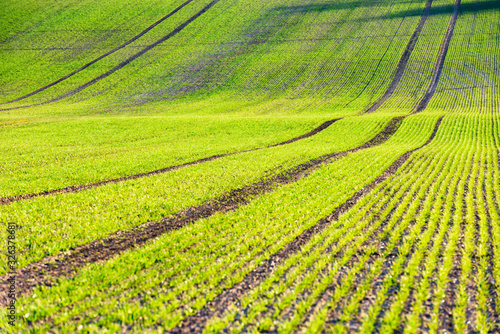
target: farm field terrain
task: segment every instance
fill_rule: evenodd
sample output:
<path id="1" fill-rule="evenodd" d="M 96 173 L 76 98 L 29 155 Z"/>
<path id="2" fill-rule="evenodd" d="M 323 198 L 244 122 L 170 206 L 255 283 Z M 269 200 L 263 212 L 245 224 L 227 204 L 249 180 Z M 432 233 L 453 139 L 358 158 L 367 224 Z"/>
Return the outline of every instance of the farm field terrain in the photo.
<path id="1" fill-rule="evenodd" d="M 2 0 L 0 10 L 0 333 L 229 333 L 252 332 L 281 333 L 496 333 L 500 331 L 500 27 L 500 0 L 167 0 L 67 0 Z"/>

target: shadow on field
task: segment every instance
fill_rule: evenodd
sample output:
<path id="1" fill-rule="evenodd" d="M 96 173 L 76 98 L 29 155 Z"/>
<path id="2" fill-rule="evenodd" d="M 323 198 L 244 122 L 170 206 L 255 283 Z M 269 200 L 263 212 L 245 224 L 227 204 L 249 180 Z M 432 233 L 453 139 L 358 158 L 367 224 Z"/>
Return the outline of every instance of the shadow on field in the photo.
<path id="1" fill-rule="evenodd" d="M 347 9 L 351 9 L 363 7 L 386 7 L 390 4 L 378 1 L 375 1 L 367 3 L 362 1 L 347 1 L 349 2 L 335 3 L 320 3 L 304 5 L 286 6 L 278 6 L 273 9 L 279 11 L 293 11 L 294 14 L 301 14 L 309 12 L 319 12 L 337 10 Z M 413 1 L 402 1 L 398 4 L 410 3 Z"/>
<path id="2" fill-rule="evenodd" d="M 356 2 L 336 3 L 315 4 L 292 6 L 282 6 L 274 8 L 275 11 L 291 12 L 289 14 L 302 14 L 310 12 L 316 12 L 331 11 L 355 8 L 356 7 L 367 7 L 386 6 L 379 2 L 366 3 L 355 1 Z M 472 3 L 462 3 L 460 6 L 460 13 L 472 13 L 490 10 L 500 10 L 500 0 L 490 0 L 486 1 L 479 1 Z M 378 16 L 372 16 L 355 20 L 356 21 L 363 21 L 380 20 L 384 19 L 402 17 L 421 16 L 424 9 L 414 9 L 412 10 L 405 10 L 393 12 L 388 15 Z M 433 5 L 430 12 L 430 15 L 440 15 L 453 14 L 454 6 L 452 3 L 447 5 Z"/>

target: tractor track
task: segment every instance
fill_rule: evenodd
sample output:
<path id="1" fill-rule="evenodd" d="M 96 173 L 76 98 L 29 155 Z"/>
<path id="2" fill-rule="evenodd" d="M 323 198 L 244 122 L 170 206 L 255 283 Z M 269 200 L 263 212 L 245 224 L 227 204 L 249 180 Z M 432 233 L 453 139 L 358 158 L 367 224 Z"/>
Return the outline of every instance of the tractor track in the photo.
<path id="1" fill-rule="evenodd" d="M 34 25 L 23 30 L 18 32 L 7 38 L 1 41 L 0 40 L 0 45 L 8 42 L 20 35 L 21 35 L 26 32 L 32 29 L 32 28 L 36 26 Z"/>
<path id="2" fill-rule="evenodd" d="M 179 11 L 194 0 L 188 0 L 182 4 L 168 14 L 163 17 L 155 22 L 144 30 L 129 40 L 115 48 L 87 63 L 81 67 L 75 70 L 69 74 L 34 91 L 30 93 L 9 101 L 7 102 L 0 103 L 0 105 L 7 104 L 20 101 L 27 98 L 37 94 L 51 87 L 52 87 L 82 71 L 101 60 L 125 47 L 138 39 L 143 36 L 155 27 L 172 16 Z"/>
<path id="3" fill-rule="evenodd" d="M 194 21 L 206 12 L 221 0 L 213 0 L 201 10 L 180 25 L 168 34 L 154 43 L 149 45 L 134 55 L 128 58 L 103 74 L 68 92 L 64 94 L 47 101 L 40 103 L 29 105 L 20 106 L 2 109 L 0 111 L 7 111 L 21 109 L 30 107 L 46 105 L 55 102 L 59 101 L 76 94 L 102 80 L 124 67 L 130 63 L 169 39 L 175 36 L 191 23 Z"/>
<path id="4" fill-rule="evenodd" d="M 389 87 L 382 97 L 378 100 L 371 106 L 362 113 L 371 113 L 377 110 L 384 102 L 390 98 L 396 89 L 402 77 L 408 63 L 409 59 L 416 44 L 419 38 L 421 32 L 429 15 L 432 4 L 432 0 L 428 0 L 425 6 L 425 8 L 420 20 L 419 24 L 412 35 L 404 51 L 396 68 L 395 74 L 390 86 Z"/>
<path id="5" fill-rule="evenodd" d="M 208 320 L 213 316 L 217 314 L 221 314 L 231 305 L 235 303 L 247 292 L 258 285 L 262 281 L 283 261 L 293 254 L 299 251 L 301 247 L 307 243 L 313 236 L 320 232 L 333 221 L 337 220 L 340 215 L 344 213 L 356 204 L 358 200 L 370 192 L 374 187 L 382 182 L 392 175 L 407 161 L 411 154 L 431 143 L 435 136 L 443 118 L 440 116 L 429 139 L 422 146 L 407 152 L 402 155 L 388 168 L 372 182 L 353 195 L 336 209 L 328 216 L 320 220 L 317 224 L 303 232 L 278 252 L 274 254 L 266 261 L 261 265 L 250 272 L 242 281 L 231 288 L 226 290 L 213 300 L 209 302 L 200 310 L 194 315 L 187 318 L 178 326 L 170 331 L 170 333 L 185 333 L 202 332 Z M 400 117 L 397 122 L 401 122 L 405 117 Z"/>
<path id="6" fill-rule="evenodd" d="M 432 79 L 427 91 L 412 113 L 415 114 L 424 111 L 434 94 L 440 78 L 446 57 L 459 13 L 461 0 L 456 0 L 451 20 L 440 49 L 438 60 L 433 70 Z M 429 15 L 432 4 L 432 0 L 429 0 L 426 5 L 425 9 L 420 22 L 413 34 L 398 64 L 394 78 L 391 84 L 383 96 L 363 113 L 371 113 L 377 110 L 384 102 L 390 98 L 396 89 L 402 77 L 408 63 L 409 59 L 419 37 L 425 23 Z"/>
<path id="7" fill-rule="evenodd" d="M 451 20 L 446 34 L 442 45 L 440 50 L 439 57 L 433 72 L 432 80 L 426 93 L 415 109 L 413 113 L 417 113 L 423 111 L 427 106 L 434 94 L 439 81 L 447 54 L 450 42 L 453 35 L 454 29 L 458 16 L 460 8 L 461 0 L 456 0 Z"/>
<path id="8" fill-rule="evenodd" d="M 168 167 L 161 169 L 143 173 L 121 177 L 122 178 L 111 179 L 85 185 L 73 186 L 35 193 L 0 198 L 0 205 L 3 205 L 24 200 L 34 199 L 34 198 L 58 194 L 69 193 L 74 193 L 110 184 L 118 183 L 122 182 L 165 173 L 185 167 L 195 165 L 238 154 L 255 151 L 263 149 L 285 145 L 313 136 L 329 127 L 332 124 L 341 118 L 337 118 L 325 122 L 311 131 L 305 134 L 295 138 L 276 144 L 267 147 L 257 148 L 217 155 L 178 165 Z"/>
<path id="9" fill-rule="evenodd" d="M 374 78 L 382 62 L 393 43 L 395 39 L 398 35 L 400 29 L 407 16 L 407 15 L 409 8 L 408 8 L 397 29 L 395 33 L 391 36 L 387 36 L 387 37 L 391 37 L 391 40 L 376 66 L 370 78 L 361 91 L 358 95 L 347 103 L 344 107 L 346 107 L 356 100 L 363 94 L 370 84 Z"/>
<path id="10" fill-rule="evenodd" d="M 238 189 L 232 190 L 227 194 L 196 206 L 190 207 L 178 213 L 157 221 L 148 222 L 126 231 L 120 231 L 112 234 L 105 238 L 96 240 L 90 243 L 73 248 L 52 257 L 48 257 L 19 269 L 17 273 L 17 291 L 19 295 L 26 294 L 38 285 L 51 286 L 57 277 L 70 275 L 75 269 L 88 264 L 106 260 L 122 252 L 140 245 L 169 231 L 181 228 L 185 225 L 217 213 L 233 210 L 249 202 L 253 197 L 270 192 L 277 187 L 298 181 L 320 166 L 332 160 L 345 156 L 350 153 L 382 144 L 390 138 L 398 129 L 405 117 L 396 117 L 387 123 L 383 130 L 361 146 L 345 151 L 332 153 L 313 159 L 272 177 Z M 9 274 L 0 277 L 0 304 L 5 304 L 7 300 L 8 285 L 7 281 Z"/>

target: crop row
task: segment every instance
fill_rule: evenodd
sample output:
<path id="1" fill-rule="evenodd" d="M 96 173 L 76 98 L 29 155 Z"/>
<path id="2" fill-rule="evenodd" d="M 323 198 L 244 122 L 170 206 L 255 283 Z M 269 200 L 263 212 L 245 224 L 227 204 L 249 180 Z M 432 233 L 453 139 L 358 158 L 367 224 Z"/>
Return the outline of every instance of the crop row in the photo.
<path id="1" fill-rule="evenodd" d="M 182 54 L 179 75 L 170 76 L 168 85 L 181 85 L 170 89 L 185 89 L 189 90 L 201 88 L 210 90 L 211 81 L 224 82 L 227 76 L 227 89 L 242 91 L 245 95 L 258 93 L 266 98 L 275 98 L 297 85 L 303 75 L 309 73 L 317 73 L 321 75 L 321 71 L 310 70 L 309 66 L 323 63 L 336 71 L 332 73 L 326 72 L 327 76 L 314 78 L 331 90 L 332 84 L 338 81 L 334 76 L 341 77 L 350 63 L 357 60 L 355 49 L 362 54 L 370 49 L 359 49 L 364 43 L 364 38 L 359 38 L 357 31 L 351 23 L 345 20 L 344 12 L 353 12 L 349 17 L 354 20 L 369 15 L 376 15 L 380 9 L 369 4 L 337 11 L 335 7 L 324 9 L 325 13 L 315 14 L 314 4 L 285 1 L 270 4 L 263 8 L 256 8 L 251 12 L 258 20 L 259 31 L 253 32 L 256 27 L 247 25 L 250 20 L 242 19 L 243 27 L 250 30 L 241 32 L 243 38 L 252 33 L 250 40 L 242 40 L 250 44 L 247 48 L 243 47 L 232 51 L 225 46 L 230 41 L 234 42 L 234 34 L 223 29 L 217 37 L 220 44 L 221 37 L 228 40 L 224 45 L 217 44 L 209 49 L 203 45 L 192 45 L 204 38 L 210 41 L 214 40 L 210 29 L 199 31 L 195 39 L 182 48 L 175 50 L 175 55 Z M 143 67 L 148 82 L 141 78 L 142 86 L 153 87 L 165 84 L 158 80 L 157 68 Z M 326 32 L 321 32 L 319 41 L 307 41 L 316 39 L 304 28 L 311 24 L 315 27 L 332 27 Z M 154 58 L 155 64 L 162 64 L 168 61 L 170 67 L 178 61 L 172 56 L 158 53 L 159 58 Z M 296 53 L 297 43 L 307 45 L 313 43 L 304 52 Z M 236 21 L 231 27 L 242 25 Z M 376 39 L 369 39 L 368 47 Z M 130 80 L 136 80 L 131 72 Z M 364 24 L 368 28 L 370 22 Z M 216 50 L 222 46 L 224 50 Z M 313 89 L 321 92 L 323 89 Z"/>
<path id="2" fill-rule="evenodd" d="M 135 118 L 128 120 L 105 121 L 101 118 L 87 119 L 82 123 L 81 118 L 74 122 L 57 122 L 37 124 L 1 132 L 6 138 L 3 153 L 6 163 L 3 167 L 6 172 L 1 183 L 2 197 L 42 191 L 89 183 L 161 168 L 214 154 L 226 153 L 235 146 L 225 147 L 200 141 L 198 136 L 212 138 L 219 142 L 237 142 L 240 148 L 249 148 L 243 143 L 247 140 L 238 134 L 228 140 L 224 139 L 228 127 L 235 127 L 233 121 L 223 125 L 210 119 L 208 124 L 185 129 L 194 120 L 173 122 L 171 118 L 154 119 L 155 125 L 144 119 Z M 191 58 L 186 56 L 186 51 L 199 43 L 201 50 L 214 44 L 221 43 L 225 45 L 234 41 L 236 31 L 249 40 L 259 38 L 244 35 L 246 30 L 254 20 L 261 19 L 260 25 L 271 25 L 270 41 L 262 49 L 277 47 L 277 55 L 292 54 L 295 45 L 284 43 L 289 36 L 296 40 L 307 38 L 310 29 L 314 28 L 318 37 L 326 39 L 327 43 L 321 42 L 308 52 L 322 51 L 316 58 L 329 66 L 336 63 L 335 59 L 351 57 L 348 63 L 358 60 L 349 53 L 353 50 L 360 54 L 372 52 L 374 47 L 379 45 L 377 36 L 368 39 L 344 18 L 347 16 L 354 20 L 362 20 L 367 14 L 380 18 L 366 21 L 366 31 L 372 32 L 372 25 L 387 14 L 387 7 L 399 13 L 401 5 L 388 2 L 373 7 L 367 2 L 359 8 L 350 3 L 339 10 L 326 5 L 325 12 L 315 10 L 314 4 L 297 4 L 292 1 L 278 1 L 262 7 L 248 2 L 242 2 L 237 5 L 225 5 L 210 9 L 222 11 L 229 15 L 218 15 L 216 24 L 222 27 L 232 26 L 232 30 L 214 34 L 212 29 L 205 31 L 199 23 L 186 32 L 183 39 L 191 42 L 181 48 L 174 43 L 175 54 L 165 54 L 163 50 L 158 53 L 162 58 L 147 60 L 160 64 L 162 59 L 169 64 L 173 59 L 187 65 Z M 245 103 L 224 103 L 215 111 L 213 105 L 224 99 L 197 104 L 192 103 L 169 106 L 170 113 L 192 113 L 191 109 L 204 110 L 211 115 L 224 111 L 240 109 L 247 113 L 267 113 L 283 103 L 284 110 L 297 108 L 306 109 L 317 107 L 308 102 L 295 106 L 290 102 L 275 101 L 253 104 L 245 111 Z M 94 65 L 63 83 L 69 87 L 73 85 L 70 81 L 81 82 L 79 76 L 90 78 L 106 68 L 106 60 L 110 65 L 123 58 L 121 50 L 111 57 L 101 61 L 94 71 Z M 252 63 L 267 64 L 266 53 L 255 50 L 241 55 L 236 63 L 248 64 L 241 71 L 246 72 Z M 170 24 L 169 19 L 134 43 L 143 43 L 143 39 L 153 41 L 163 33 L 163 24 Z M 47 30 L 56 30 L 68 14 L 63 11 L 61 17 L 47 23 Z M 133 145 L 126 147 L 110 141 L 110 135 L 114 138 L 119 135 L 127 142 L 134 141 Z M 243 23 L 236 24 L 233 13 L 244 7 L 249 16 L 237 19 Z M 196 10 L 190 5 L 183 9 L 181 17 L 175 20 L 182 21 Z M 34 110 L 35 113 L 46 110 L 53 112 L 62 108 L 45 106 Z M 124 77 L 137 77 L 137 70 L 132 68 L 129 76 L 124 68 Z M 335 76 L 350 71 L 347 67 L 338 67 Z M 137 132 L 129 125 L 138 123 L 145 131 Z M 263 129 L 252 127 L 247 131 L 261 133 Z M 222 127 L 219 133 L 210 133 L 215 126 Z M 406 23 L 399 28 L 407 31 L 412 27 Z M 330 72 L 321 82 L 332 81 Z M 361 44 L 371 45 L 369 49 L 358 49 Z M 64 91 L 63 86 L 52 87 L 58 91 Z M 197 60 L 200 52 L 191 50 Z M 71 113 L 71 108 L 63 108 L 65 114 Z M 236 127 L 240 129 L 248 127 L 242 123 Z M 157 133 L 162 126 L 166 127 L 162 134 Z M 305 10 L 307 19 L 303 20 L 301 14 Z M 111 135 L 108 127 L 117 128 Z M 85 23 L 76 20 L 75 27 Z M 151 73 L 158 74 L 157 68 L 152 68 Z M 138 85 L 123 82 L 126 87 Z M 193 144 L 186 145 L 187 136 Z M 38 146 L 31 145 L 30 141 L 37 141 Z M 116 88 L 116 80 L 109 83 Z M 387 24 L 396 29 L 392 21 Z M 146 76 L 143 68 L 140 77 Z M 13 139 L 16 147 L 12 151 Z M 316 73 L 315 67 L 309 73 Z M 247 81 L 241 75 L 239 80 Z M 219 65 L 216 72 L 221 73 Z M 267 131 L 263 136 L 269 138 Z M 31 43 L 28 39 L 22 43 Z M 270 123 L 268 129 L 275 126 Z M 142 139 L 151 136 L 155 138 Z M 302 29 L 295 29 L 297 25 Z"/>
<path id="3" fill-rule="evenodd" d="M 493 200 L 499 183 L 493 181 L 487 192 L 486 183 L 498 174 L 498 158 L 494 140 L 498 140 L 498 123 L 494 117 L 470 116 L 466 118 L 446 118 L 434 142 L 417 152 L 403 169 L 373 192 L 373 196 L 368 197 L 317 236 L 297 254 L 275 269 L 274 273 L 223 314 L 211 320 L 207 331 L 219 332 L 226 327 L 231 331 L 252 330 L 267 330 L 315 332 L 322 328 L 335 332 L 359 331 L 369 333 L 375 330 L 386 333 L 403 328 L 408 332 L 453 330 L 457 332 L 468 330 L 487 332 L 497 329 L 496 318 L 499 310 L 492 304 L 491 291 L 499 292 L 495 283 L 498 278 L 496 254 L 496 238 L 492 232 L 499 227 L 492 215 L 499 216 Z"/>
<path id="4" fill-rule="evenodd" d="M 193 159 L 212 153 L 218 154 L 228 152 L 224 147 L 207 151 L 187 146 L 177 136 L 177 131 L 170 137 L 155 135 L 155 140 L 138 140 L 132 149 L 118 148 L 114 144 L 102 146 L 102 142 L 108 142 L 109 130 L 105 134 L 88 128 L 95 127 L 95 123 L 82 125 L 80 120 L 69 129 L 65 123 L 62 130 L 59 123 L 36 127 L 42 136 L 35 140 L 42 143 L 53 133 L 67 132 L 72 145 L 59 147 L 64 144 L 58 136 L 55 149 L 52 143 L 33 147 L 20 146 L 12 153 L 10 141 L 8 151 L 5 156 L 8 164 L 3 167 L 9 171 L 2 185 L 3 196 L 19 195 L 25 193 L 44 191 L 71 185 L 78 185 L 145 171 L 145 165 L 149 170 L 167 167 L 172 160 L 185 163 L 187 156 L 181 153 L 188 151 Z M 283 59 L 283 54 L 292 54 L 291 50 L 296 48 L 296 44 L 281 43 L 289 37 L 298 40 L 306 38 L 295 31 L 302 31 L 313 21 L 317 21 L 314 27 L 318 27 L 315 33 L 321 34 L 320 39 L 324 39 L 328 42 L 321 42 L 309 51 L 319 52 L 316 63 L 304 76 L 304 81 L 298 86 L 307 87 L 311 81 L 310 75 L 323 72 L 324 66 L 336 66 L 335 72 L 327 71 L 321 81 L 325 83 L 340 80 L 349 92 L 355 92 L 353 84 L 359 76 L 358 69 L 364 72 L 364 64 L 358 63 L 364 54 L 371 54 L 380 47 L 379 31 L 372 37 L 366 33 L 374 34 L 374 24 L 383 18 L 395 16 L 395 19 L 390 19 L 381 26 L 377 23 L 376 28 L 385 29 L 384 34 L 394 30 L 394 35 L 387 37 L 388 49 L 394 39 L 404 44 L 405 39 L 395 38 L 398 33 L 409 36 L 419 16 L 412 17 L 411 13 L 418 13 L 422 4 L 402 5 L 387 2 L 373 7 L 368 4 L 358 7 L 346 5 L 345 10 L 337 10 L 326 5 L 322 9 L 327 12 L 333 10 L 337 15 L 325 15 L 321 9 L 320 14 L 313 15 L 316 10 L 312 3 L 294 7 L 291 1 L 274 3 L 270 8 L 261 8 L 259 14 L 268 11 L 261 24 L 267 25 L 274 24 L 273 31 L 261 48 L 262 53 L 256 49 L 250 54 L 245 53 L 241 56 L 248 59 L 242 69 L 243 73 L 248 72 L 248 67 L 257 64 L 270 64 L 270 50 L 277 47 L 274 53 Z M 278 104 L 283 103 L 287 107 L 304 109 L 317 108 L 328 104 L 327 99 L 320 103 L 310 101 L 294 106 L 289 102 L 278 101 L 252 106 L 252 110 L 260 110 L 267 113 L 267 109 L 276 110 Z M 26 128 L 25 132 L 19 129 L 4 132 L 5 136 L 11 138 L 14 131 L 18 137 L 20 132 L 32 135 L 34 128 Z M 75 142 L 69 135 L 70 129 L 72 134 L 90 131 L 90 134 L 82 137 L 82 143 Z M 193 133 L 206 137 L 207 128 L 194 128 Z M 330 20 L 339 21 L 338 25 L 344 29 L 338 29 L 336 24 L 326 30 L 319 30 L 319 28 L 330 25 Z M 364 29 L 356 29 L 350 24 L 351 20 L 363 22 Z M 297 14 L 305 11 L 312 18 L 303 20 Z M 196 36 L 194 43 L 205 38 L 215 39 L 209 35 Z M 118 161 L 110 164 L 110 159 L 102 159 L 103 155 L 109 158 L 119 156 Z M 92 135 L 91 141 L 95 141 L 99 147 L 94 147 L 88 144 L 89 135 Z M 156 33 L 154 29 L 146 35 L 153 40 Z M 287 65 L 277 70 L 278 74 L 291 67 Z M 241 82 L 247 82 L 243 75 L 236 75 Z M 170 149 L 166 151 L 163 142 L 168 142 Z M 235 11 L 233 7 L 229 6 L 223 11 Z M 370 89 L 367 84 L 362 90 L 368 93 Z M 392 56 L 392 61 L 397 61 L 397 52 Z M 118 124 L 119 131 L 123 131 L 124 124 Z M 321 96 L 323 90 L 312 89 Z M 180 156 L 170 154 L 174 151 L 181 152 Z M 384 69 L 385 74 L 391 71 L 390 66 Z M 372 80 L 379 80 L 380 78 L 370 74 Z M 186 104 L 181 104 L 178 108 L 187 108 Z M 223 108 L 234 108 L 226 103 Z M 151 154 L 152 144 L 154 147 L 155 154 Z M 182 55 L 182 50 L 176 50 L 178 55 Z M 271 21 L 280 16 L 279 22 Z M 384 57 L 391 53 L 386 49 Z M 330 92 L 332 87 L 324 86 Z M 170 129 L 179 126 L 171 124 Z M 399 18 L 401 13 L 405 13 L 402 19 Z M 260 17 L 258 13 L 254 13 L 254 17 Z M 340 79 L 347 74 L 348 79 Z M 94 122 L 102 123 L 101 118 Z M 25 143 L 20 137 L 18 142 Z M 13 170 L 19 175 L 12 175 Z M 144 131 L 146 136 L 150 129 Z M 187 62 L 184 56 L 181 61 Z M 216 73 L 220 73 L 220 65 Z M 197 137 L 192 138 L 199 143 Z M 272 74 L 271 78 L 279 77 Z M 183 129 L 182 137 L 186 135 Z M 264 73 L 259 69 L 257 73 Z M 290 82 L 282 78 L 283 82 Z M 172 60 L 168 55 L 166 59 Z M 410 13 L 410 18 L 405 17 Z M 304 29 L 296 29 L 297 26 Z M 294 74 L 290 77 L 298 77 Z M 130 141 L 129 135 L 126 141 Z M 260 132 L 259 128 L 254 131 Z M 340 75 L 337 79 L 333 78 Z"/>
<path id="5" fill-rule="evenodd" d="M 155 170 L 181 164 L 216 155 L 269 146 L 301 135 L 323 122 L 325 118 L 319 119 L 297 118 L 289 119 L 271 118 L 193 117 L 143 116 L 123 117 L 101 117 L 65 120 L 54 119 L 43 122 L 36 122 L 18 127 L 4 128 L 0 133 L 0 152 L 2 156 L 2 166 L 0 166 L 0 197 L 14 196 L 92 183 Z"/>
<path id="6" fill-rule="evenodd" d="M 374 5 L 369 2 L 319 5 L 313 3 L 281 0 L 259 5 L 245 1 L 230 4 L 220 2 L 173 39 L 163 43 L 121 69 L 119 73 L 97 83 L 71 100 L 76 101 L 91 99 L 84 104 L 110 102 L 120 95 L 120 100 L 133 101 L 140 103 L 179 94 L 201 91 L 237 95 L 259 101 L 291 97 L 303 100 L 300 109 L 310 110 L 332 105 L 343 106 L 359 96 L 360 100 L 353 104 L 350 112 L 358 111 L 376 98 L 391 81 L 394 69 L 423 11 L 424 2 L 399 4 L 393 1 L 385 1 Z M 35 101 L 42 101 L 62 91 L 67 91 L 101 74 L 138 50 L 134 45 L 144 45 L 152 42 L 185 20 L 206 3 L 192 3 L 134 43 L 81 72 L 40 95 Z M 45 112 L 53 112 L 59 108 L 44 108 L 35 109 Z M 296 107 L 288 101 L 284 101 L 292 109 Z"/>
<path id="7" fill-rule="evenodd" d="M 254 101 L 246 112 L 264 113 L 279 110 L 288 113 L 310 111 L 334 110 L 342 114 L 359 112 L 378 99 L 392 80 L 396 65 L 423 12 L 424 1 L 403 4 L 388 0 L 375 5 L 368 2 L 320 5 L 289 0 L 278 0 L 265 4 L 258 4 L 242 1 L 235 3 L 220 2 L 192 23 L 176 37 L 163 43 L 133 61 L 111 77 L 104 79 L 69 100 L 86 102 L 69 108 L 67 101 L 54 108 L 42 107 L 35 109 L 43 113 L 52 113 L 62 108 L 68 113 L 85 108 L 102 108 L 102 102 L 113 108 L 120 108 L 126 100 L 128 106 L 161 100 L 174 96 L 188 96 L 188 110 L 196 106 L 190 102 L 201 99 L 209 106 L 233 98 Z M 497 76 L 495 62 L 498 46 L 494 37 L 498 13 L 487 6 L 474 11 L 469 11 L 473 4 L 464 2 L 450 48 L 438 92 L 439 98 L 433 100 L 431 109 L 453 107 L 458 99 L 462 100 L 460 108 L 478 107 L 488 110 L 496 108 Z M 383 104 L 381 112 L 411 112 L 427 89 L 453 10 L 453 0 L 435 0 L 415 46 L 404 74 L 391 99 Z M 209 2 L 195 1 L 130 45 L 42 94 L 37 101 L 56 96 L 58 92 L 71 90 L 103 73 L 174 29 Z M 11 67 L 16 69 L 10 81 L 19 83 L 18 68 L 26 68 L 26 75 L 33 76 L 33 72 L 48 77 L 35 65 L 31 69 L 20 65 Z M 56 30 L 66 14 L 61 13 L 62 18 L 48 24 L 47 28 Z M 477 54 L 489 54 L 487 63 L 477 61 Z M 480 34 L 474 33 L 480 25 L 488 28 Z M 460 48 L 464 43 L 477 45 L 473 48 Z M 95 53 L 110 49 L 103 45 Z M 125 39 L 116 37 L 113 46 Z M 64 72 L 52 71 L 55 78 Z M 484 78 L 473 73 L 488 73 Z M 159 104 L 150 104 L 151 109 L 156 109 Z M 472 65 L 461 65 L 464 59 Z"/>
<path id="8" fill-rule="evenodd" d="M 228 53 L 219 53 L 221 58 L 212 65 L 206 65 L 200 59 L 194 67 L 186 65 L 181 73 L 193 73 L 197 75 L 193 88 L 202 87 L 204 91 L 210 90 L 205 81 L 216 80 L 221 87 L 215 93 L 249 97 L 265 101 L 272 99 L 286 107 L 273 108 L 291 113 L 293 109 L 308 111 L 324 107 L 332 110 L 333 99 L 338 99 L 345 95 L 352 99 L 352 94 L 360 76 L 371 73 L 369 69 L 381 59 L 373 60 L 371 55 L 375 53 L 380 55 L 379 50 L 381 45 L 389 47 L 390 42 L 398 27 L 393 21 L 401 23 L 400 18 L 391 19 L 392 8 L 396 6 L 396 12 L 404 11 L 406 6 L 414 10 L 416 5 L 395 5 L 394 3 L 385 2 L 376 6 L 364 3 L 350 12 L 332 5 L 328 6 L 319 14 L 315 14 L 314 5 L 290 6 L 285 15 L 278 11 L 275 15 L 284 20 L 282 24 L 269 27 L 269 32 L 265 29 L 249 43 L 254 45 L 248 48 L 242 47 L 244 52 Z M 381 87 L 376 85 L 379 75 L 389 82 L 394 68 L 406 43 L 407 38 L 398 39 L 397 49 L 386 54 L 388 65 L 381 68 L 370 87 Z M 411 17 L 404 21 L 401 32 L 402 36 L 410 36 L 419 17 Z M 321 27 L 329 27 L 327 32 L 322 31 L 318 39 L 309 32 L 313 29 L 304 30 L 298 28 L 308 25 L 316 28 L 316 35 Z M 153 71 L 148 86 L 160 84 Z M 218 74 L 227 72 L 222 79 L 227 76 L 227 80 L 220 85 Z M 301 15 L 292 15 L 298 7 L 302 8 Z M 299 106 L 295 106 L 297 99 L 304 101 Z M 294 100 L 289 102 L 288 98 L 293 96 Z M 218 75 L 212 79 L 213 74 Z"/>
<path id="9" fill-rule="evenodd" d="M 54 255 L 71 247 L 103 237 L 113 232 L 125 229 L 150 221 L 154 221 L 220 196 L 232 190 L 255 182 L 266 177 L 270 177 L 302 163 L 329 153 L 339 152 L 359 146 L 373 137 L 378 133 L 387 121 L 388 117 L 364 117 L 360 118 L 347 118 L 333 124 L 325 130 L 312 137 L 286 145 L 235 155 L 150 177 L 111 184 L 77 193 L 61 194 L 13 203 L 2 207 L 0 213 L 2 221 L 18 223 L 25 228 L 20 230 L 18 244 L 21 251 L 19 258 L 21 267 L 49 255 Z"/>
<path id="10" fill-rule="evenodd" d="M 488 3 L 465 0 L 461 3 L 462 10 L 454 32 L 448 53 L 447 60 L 443 69 L 442 79 L 436 90 L 436 95 L 429 106 L 432 110 L 466 112 L 475 111 L 490 112 L 498 112 L 500 103 L 499 98 L 499 78 L 500 74 L 498 66 L 500 50 L 498 23 L 500 18 L 498 11 L 488 7 Z"/>
<path id="11" fill-rule="evenodd" d="M 177 324 L 185 317 L 201 307 L 225 288 L 235 284 L 260 263 L 285 245 L 304 230 L 313 225 L 359 189 L 361 185 L 369 183 L 403 153 L 422 144 L 428 137 L 436 120 L 428 117 L 415 117 L 405 121 L 394 137 L 385 144 L 350 154 L 319 169 L 307 177 L 255 199 L 248 204 L 226 214 L 218 214 L 162 236 L 140 249 L 129 251 L 104 263 L 91 265 L 81 269 L 76 277 L 68 279 L 61 278 L 60 283 L 51 288 L 41 286 L 30 296 L 25 297 L 26 303 L 20 301 L 21 314 L 27 314 L 26 319 L 41 328 L 51 325 L 62 326 L 70 332 L 73 327 L 67 323 L 71 318 L 76 329 L 82 321 L 86 327 L 105 325 L 110 328 L 125 326 L 141 318 L 144 324 L 153 326 L 157 321 L 162 326 L 170 328 Z M 91 312 L 94 316 L 76 320 L 81 312 Z M 79 284 L 74 289 L 71 284 Z M 141 302 L 148 307 L 140 307 Z"/>
<path id="12" fill-rule="evenodd" d="M 98 2 L 92 1 L 70 5 L 52 13 L 51 17 L 2 46 L 3 84 L 9 97 L 2 99 L 4 102 L 40 88 L 70 73 L 74 70 L 126 41 L 163 15 L 171 11 L 183 2 L 177 0 L 164 4 L 148 0 L 139 6 L 131 1 L 119 3 L 115 1 Z M 190 13 L 194 14 L 199 2 L 203 6 L 203 1 L 194 1 L 193 5 L 187 7 L 182 11 L 151 31 L 134 43 L 130 44 L 128 50 L 121 50 L 114 54 L 87 68 L 84 72 L 96 76 L 104 72 L 118 60 L 126 58 L 132 52 L 137 52 L 136 45 L 147 44 L 160 34 L 164 35 L 166 30 L 171 30 L 182 21 L 182 16 Z M 70 87 L 88 77 L 82 73 L 66 81 L 26 101 L 20 104 L 43 101 L 43 96 L 50 97 L 63 91 L 65 87 Z M 14 87 L 9 88 L 10 83 L 14 83 Z"/>
<path id="13" fill-rule="evenodd" d="M 426 92 L 431 80 L 434 68 L 438 58 L 440 48 L 442 44 L 451 16 L 451 12 L 442 10 L 443 7 L 452 6 L 455 1 L 449 0 L 441 0 L 439 1 L 433 1 L 429 17 L 424 26 L 410 58 L 405 71 L 392 97 L 381 106 L 378 112 L 400 112 L 404 111 L 408 113 L 413 111 L 415 107 Z"/>

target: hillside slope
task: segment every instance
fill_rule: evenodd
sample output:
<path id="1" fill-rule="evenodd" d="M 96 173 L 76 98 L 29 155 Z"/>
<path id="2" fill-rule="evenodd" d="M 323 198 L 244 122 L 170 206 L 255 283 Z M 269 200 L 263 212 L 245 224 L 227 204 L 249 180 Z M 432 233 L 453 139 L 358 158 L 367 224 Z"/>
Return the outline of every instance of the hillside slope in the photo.
<path id="1" fill-rule="evenodd" d="M 4 244 L 0 269 L 0 303 L 6 307 L 13 299 L 11 279 L 15 278 L 16 316 L 12 324 L 3 306 L 0 329 L 10 332 L 262 332 L 500 332 L 500 307 L 496 301 L 500 285 L 500 0 L 276 0 L 261 2 L 246 0 L 45 1 L 3 0 L 0 13 L 0 217 L 5 226 L 0 232 Z"/>

